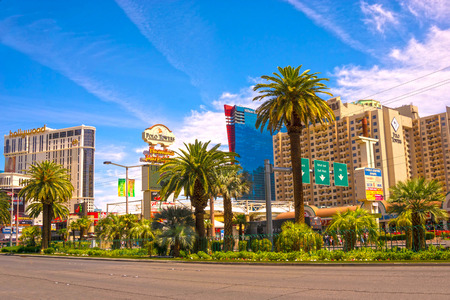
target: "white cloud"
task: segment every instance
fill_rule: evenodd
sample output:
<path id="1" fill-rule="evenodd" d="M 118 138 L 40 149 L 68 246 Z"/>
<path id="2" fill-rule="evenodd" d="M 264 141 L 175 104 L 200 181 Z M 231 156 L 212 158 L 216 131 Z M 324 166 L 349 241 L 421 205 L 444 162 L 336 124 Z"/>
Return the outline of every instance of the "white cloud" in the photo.
<path id="1" fill-rule="evenodd" d="M 30 24 L 23 25 L 19 25 L 20 17 L 9 17 L 0 23 L 0 43 L 12 48 L 23 53 L 39 63 L 56 71 L 83 88 L 89 93 L 95 96 L 102 101 L 109 102 L 117 104 L 143 122 L 148 123 L 149 119 L 148 115 L 144 112 L 143 105 L 136 100 L 120 92 L 114 88 L 112 84 L 89 75 L 85 68 L 89 63 L 89 58 L 97 58 L 107 52 L 103 46 L 100 50 L 95 47 L 99 42 L 97 41 L 85 44 L 81 43 L 82 39 L 71 34 L 65 33 L 57 26 L 53 20 L 39 20 Z M 45 31 L 45 35 L 41 34 Z"/>
<path id="2" fill-rule="evenodd" d="M 382 4 L 377 4 L 369 5 L 366 1 L 362 1 L 360 6 L 361 10 L 367 18 L 362 21 L 368 25 L 374 25 L 377 31 L 384 34 L 385 27 L 390 24 L 395 25 L 399 23 L 394 13 L 390 11 L 385 8 L 383 8 Z"/>
<path id="3" fill-rule="evenodd" d="M 347 32 L 336 23 L 331 20 L 333 19 L 325 14 L 322 14 L 318 11 L 313 9 L 305 4 L 299 0 L 284 0 L 293 6 L 296 10 L 303 12 L 306 16 L 312 20 L 318 25 L 333 33 L 335 35 L 342 41 L 346 44 L 355 49 L 367 53 L 372 53 L 372 50 L 368 48 L 364 45 L 355 39 Z M 313 1 L 308 3 L 314 3 Z"/>
<path id="4" fill-rule="evenodd" d="M 370 98 L 378 100 L 390 107 L 396 107 L 412 103 L 419 107 L 419 115 L 427 115 L 439 113 L 444 111 L 449 102 L 450 84 L 446 85 L 444 80 L 450 79 L 450 58 L 447 53 L 450 48 L 450 30 L 442 30 L 432 27 L 423 43 L 413 39 L 402 49 L 393 49 L 384 63 L 385 66 L 376 66 L 366 69 L 356 66 L 347 66 L 336 68 L 333 75 L 337 80 L 337 87 L 333 90 L 333 94 L 342 96 L 343 100 L 352 101 Z"/>
<path id="5" fill-rule="evenodd" d="M 97 147 L 95 155 L 96 159 L 106 161 L 112 161 L 118 163 L 119 163 L 126 157 L 127 153 L 124 146 L 119 146 L 111 145 L 109 146 Z"/>
<path id="6" fill-rule="evenodd" d="M 450 6 L 448 0 L 406 0 L 402 1 L 402 5 L 407 7 L 410 12 L 418 18 L 428 18 L 428 19 L 448 24 L 450 21 Z"/>
<path id="7" fill-rule="evenodd" d="M 216 100 L 212 103 L 214 107 L 218 110 L 223 110 L 225 105 L 229 105 L 233 106 L 236 105 L 256 109 L 260 104 L 259 102 L 253 101 L 253 98 L 257 96 L 258 92 L 253 91 L 253 86 L 252 86 L 241 89 L 238 93 L 223 92 L 220 98 Z"/>

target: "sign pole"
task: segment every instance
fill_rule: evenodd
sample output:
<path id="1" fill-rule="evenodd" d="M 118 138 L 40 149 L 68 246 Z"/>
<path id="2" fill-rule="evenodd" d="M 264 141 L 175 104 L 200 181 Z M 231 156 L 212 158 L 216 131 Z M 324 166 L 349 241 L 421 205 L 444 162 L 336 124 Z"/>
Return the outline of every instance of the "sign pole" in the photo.
<path id="1" fill-rule="evenodd" d="M 10 247 L 12 247 L 12 241 L 13 225 L 13 212 L 14 208 L 13 201 L 14 194 L 13 181 L 13 177 L 12 180 L 12 185 L 11 202 L 11 214 L 10 231 Z"/>
<path id="2" fill-rule="evenodd" d="M 126 214 L 130 213 L 129 212 L 128 207 L 128 167 L 124 167 L 126 168 L 126 174 L 125 189 L 126 205 Z"/>
<path id="3" fill-rule="evenodd" d="M 17 198 L 17 202 L 16 207 L 17 210 L 16 215 L 16 247 L 18 244 L 18 236 L 19 232 L 18 228 L 19 220 L 19 198 Z"/>
<path id="4" fill-rule="evenodd" d="M 270 160 L 266 159 L 265 161 L 264 159 L 265 173 L 265 182 L 266 214 L 266 222 L 267 226 L 266 227 L 268 236 L 273 246 L 273 230 L 271 204 L 271 181 L 270 183 L 271 167 Z"/>

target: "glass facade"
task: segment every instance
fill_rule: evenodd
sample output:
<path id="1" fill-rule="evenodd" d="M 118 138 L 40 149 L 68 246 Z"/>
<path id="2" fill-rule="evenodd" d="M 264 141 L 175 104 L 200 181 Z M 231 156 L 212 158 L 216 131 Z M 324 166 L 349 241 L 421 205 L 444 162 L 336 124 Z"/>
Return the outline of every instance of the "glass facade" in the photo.
<path id="1" fill-rule="evenodd" d="M 257 200 L 265 200 L 264 160 L 268 158 L 273 165 L 273 148 L 272 135 L 267 131 L 262 132 L 255 127 L 257 116 L 256 112 L 252 109 L 238 106 L 225 106 L 225 112 L 228 120 L 227 125 L 227 129 L 230 151 L 235 152 L 241 156 L 237 159 L 243 170 L 244 175 L 251 183 L 251 190 L 247 195 L 243 195 L 240 199 Z M 272 173 L 271 178 L 271 199 L 275 201 L 275 190 L 274 177 Z"/>

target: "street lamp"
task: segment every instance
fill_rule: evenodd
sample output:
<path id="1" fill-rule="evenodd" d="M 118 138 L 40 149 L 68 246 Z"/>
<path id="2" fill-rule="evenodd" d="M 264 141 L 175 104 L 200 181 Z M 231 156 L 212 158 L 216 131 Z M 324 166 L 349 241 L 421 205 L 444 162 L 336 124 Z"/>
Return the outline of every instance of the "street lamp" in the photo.
<path id="1" fill-rule="evenodd" d="M 126 214 L 128 214 L 128 169 L 131 168 L 140 167 L 143 165 L 127 166 L 126 166 L 114 163 L 110 161 L 104 161 L 103 164 L 108 165 L 113 165 L 125 168 L 126 170 L 126 175 L 125 184 L 126 184 L 125 188 L 126 206 Z"/>

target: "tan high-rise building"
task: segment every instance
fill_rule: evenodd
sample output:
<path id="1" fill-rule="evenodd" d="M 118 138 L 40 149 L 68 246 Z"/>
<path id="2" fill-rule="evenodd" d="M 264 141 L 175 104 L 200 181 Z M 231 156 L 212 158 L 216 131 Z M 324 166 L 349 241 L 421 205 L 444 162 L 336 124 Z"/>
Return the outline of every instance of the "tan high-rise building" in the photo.
<path id="1" fill-rule="evenodd" d="M 446 107 L 446 112 L 436 115 L 419 118 L 417 106 L 409 105 L 396 108 L 382 107 L 378 101 L 370 100 L 361 100 L 354 103 L 344 103 L 337 97 L 327 101 L 336 116 L 336 121 L 326 126 L 310 126 L 304 129 L 301 140 L 302 157 L 310 159 L 310 169 L 314 160 L 329 161 L 331 171 L 333 162 L 346 163 L 348 168 L 349 187 L 343 187 L 335 186 L 332 173 L 330 186 L 314 184 L 314 177 L 311 173 L 311 184 L 304 184 L 305 202 L 311 205 L 326 207 L 351 205 L 359 203 L 356 188 L 355 168 L 367 167 L 367 159 L 360 136 L 363 136 L 363 124 L 362 119 L 366 118 L 369 137 L 379 141 L 373 147 L 374 159 L 374 167 L 381 170 L 385 200 L 389 195 L 389 188 L 397 182 L 416 176 L 423 176 L 428 179 L 438 179 L 449 192 L 450 168 L 450 158 L 449 147 L 450 135 L 448 123 L 450 119 L 450 107 Z M 279 167 L 290 167 L 290 147 L 288 133 L 279 133 L 273 137 L 274 145 L 274 166 Z M 293 201 L 293 194 L 292 173 L 275 173 L 276 200 L 281 201 Z"/>
<path id="2" fill-rule="evenodd" d="M 74 212 L 74 205 L 78 203 L 87 203 L 87 207 L 88 211 L 94 211 L 94 164 L 95 142 L 95 127 L 82 125 L 74 127 L 61 129 L 50 129 L 45 126 L 38 128 L 22 131 L 24 130 L 10 131 L 4 138 L 5 173 L 26 174 L 30 164 L 45 161 L 52 161 L 61 165 L 67 169 L 71 178 L 71 182 L 74 187 L 73 196 L 68 205 L 70 212 Z"/>

